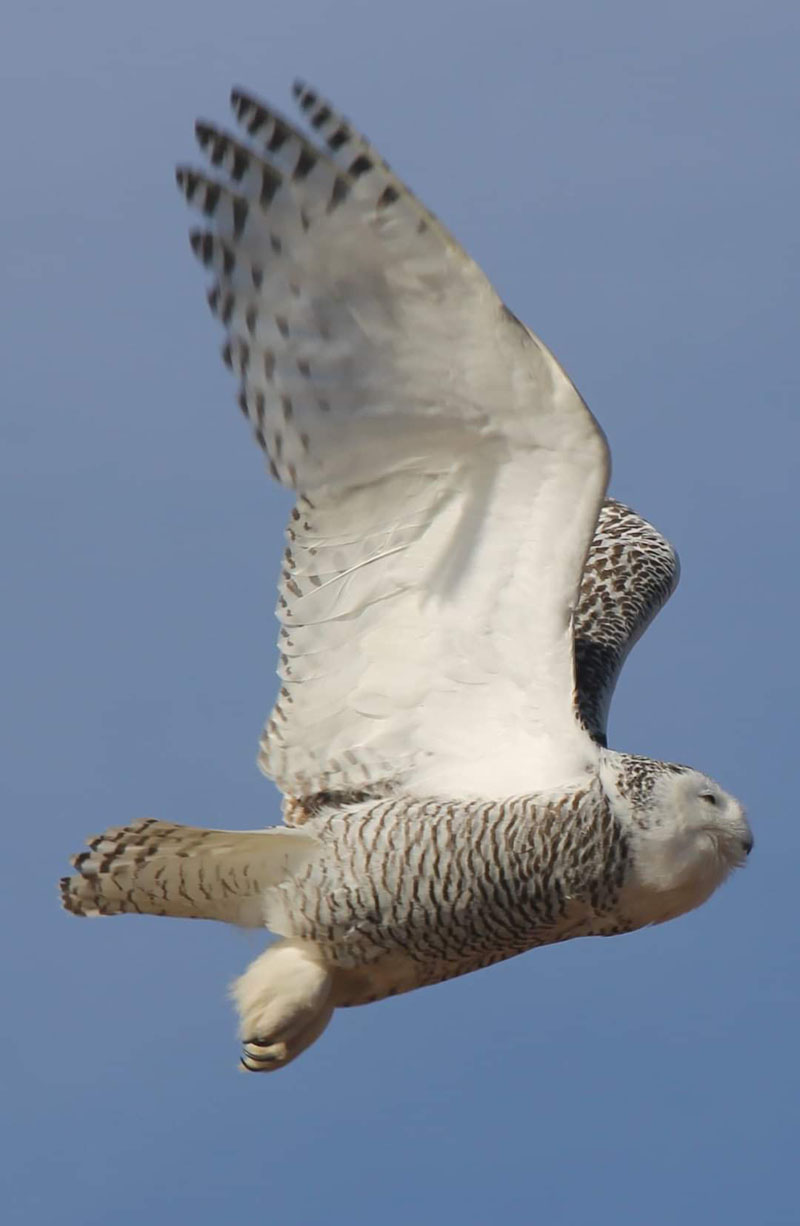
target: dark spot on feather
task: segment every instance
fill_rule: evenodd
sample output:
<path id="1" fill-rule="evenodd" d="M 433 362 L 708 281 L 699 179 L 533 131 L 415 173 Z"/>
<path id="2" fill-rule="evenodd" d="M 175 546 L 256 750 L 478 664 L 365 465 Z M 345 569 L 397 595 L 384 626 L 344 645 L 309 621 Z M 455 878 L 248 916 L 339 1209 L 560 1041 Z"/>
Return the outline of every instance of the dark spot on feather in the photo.
<path id="1" fill-rule="evenodd" d="M 259 130 L 268 120 L 268 114 L 260 107 L 254 107 L 252 116 L 247 125 L 247 130 L 250 135 L 255 135 Z"/>
<path id="2" fill-rule="evenodd" d="M 384 208 L 397 201 L 400 194 L 396 188 L 390 184 L 383 191 L 378 199 L 377 204 L 377 208 Z"/>
<path id="3" fill-rule="evenodd" d="M 346 199 L 350 189 L 347 180 L 342 176 L 337 176 L 334 181 L 327 208 L 328 213 L 332 212 L 340 203 Z"/>
<path id="4" fill-rule="evenodd" d="M 262 181 L 260 195 L 260 202 L 265 208 L 269 206 L 275 195 L 280 185 L 280 177 L 270 167 L 264 166 L 262 170 Z"/>
<path id="5" fill-rule="evenodd" d="M 300 151 L 297 163 L 293 172 L 292 177 L 295 181 L 305 179 L 316 164 L 317 158 L 304 147 Z"/>
<path id="6" fill-rule="evenodd" d="M 373 161 L 363 153 L 357 156 L 349 167 L 349 173 L 355 177 L 359 177 L 365 173 L 369 172 L 373 167 Z"/>
<path id="7" fill-rule="evenodd" d="M 240 197 L 236 197 L 233 202 L 233 225 L 234 237 L 240 238 L 244 230 L 249 210 L 249 206 L 246 200 Z"/>
<path id="8" fill-rule="evenodd" d="M 208 183 L 206 187 L 205 195 L 203 205 L 203 211 L 208 216 L 212 216 L 218 205 L 221 193 L 221 189 L 218 184 Z"/>
<path id="9" fill-rule="evenodd" d="M 273 153 L 279 151 L 289 138 L 291 134 L 291 130 L 286 123 L 276 117 L 273 117 L 273 130 L 267 143 L 267 150 Z"/>
<path id="10" fill-rule="evenodd" d="M 195 193 L 200 182 L 200 176 L 195 172 L 179 169 L 176 173 L 177 181 L 179 185 L 185 193 L 187 200 L 191 201 Z"/>
<path id="11" fill-rule="evenodd" d="M 342 124 L 327 138 L 327 143 L 330 149 L 335 152 L 350 140 L 351 136 L 351 132 L 346 125 Z"/>
<path id="12" fill-rule="evenodd" d="M 233 161 L 231 171 L 232 178 L 238 182 L 244 177 L 249 165 L 249 159 L 243 151 L 237 148 L 234 153 Z"/>
<path id="13" fill-rule="evenodd" d="M 318 128 L 322 127 L 332 116 L 332 111 L 327 105 L 323 104 L 315 114 L 310 118 L 311 126 Z"/>

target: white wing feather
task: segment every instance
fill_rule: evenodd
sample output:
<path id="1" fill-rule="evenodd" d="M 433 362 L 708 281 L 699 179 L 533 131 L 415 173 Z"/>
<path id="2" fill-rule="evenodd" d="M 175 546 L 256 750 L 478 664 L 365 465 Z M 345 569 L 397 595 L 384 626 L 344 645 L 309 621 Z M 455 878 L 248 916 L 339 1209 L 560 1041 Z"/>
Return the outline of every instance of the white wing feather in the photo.
<path id="1" fill-rule="evenodd" d="M 269 109 L 239 93 L 233 101 L 260 153 L 205 125 L 197 126 L 201 144 L 234 181 L 230 187 L 188 170 L 178 174 L 187 197 L 213 219 L 214 232 L 193 235 L 193 247 L 219 278 L 210 300 L 229 331 L 228 358 L 243 380 L 241 400 L 278 480 L 298 491 L 279 606 L 282 689 L 262 742 L 261 766 L 290 797 L 400 783 L 410 793 L 456 797 L 508 795 L 570 785 L 591 768 L 598 752 L 575 715 L 572 610 L 609 473 L 604 435 L 547 347 L 509 314 L 480 270 L 328 105 L 321 124 L 343 167 L 312 147 Z"/>

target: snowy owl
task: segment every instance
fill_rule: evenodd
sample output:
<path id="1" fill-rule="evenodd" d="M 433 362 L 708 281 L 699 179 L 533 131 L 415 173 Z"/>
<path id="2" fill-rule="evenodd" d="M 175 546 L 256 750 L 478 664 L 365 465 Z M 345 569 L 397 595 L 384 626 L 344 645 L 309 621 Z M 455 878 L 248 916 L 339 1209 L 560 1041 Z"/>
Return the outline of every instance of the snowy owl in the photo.
<path id="1" fill-rule="evenodd" d="M 282 827 L 248 832 L 209 830 L 144 819 L 91 838 L 62 885 L 63 905 L 76 916 L 139 913 L 205 918 L 267 928 L 279 937 L 233 985 L 246 1069 L 264 1072 L 284 1067 L 321 1035 L 337 1007 L 362 1004 L 458 976 L 541 945 L 581 936 L 618 934 L 668 920 L 702 904 L 751 850 L 752 837 L 741 804 L 697 770 L 607 749 L 607 709 L 623 660 L 675 587 L 678 558 L 663 537 L 630 509 L 605 498 L 609 466 L 606 439 L 567 375 L 543 343 L 505 307 L 481 271 L 347 121 L 306 85 L 293 91 L 319 141 L 312 142 L 270 107 L 237 89 L 231 98 L 242 139 L 204 122 L 195 131 L 214 172 L 180 167 L 177 184 L 206 222 L 191 233 L 191 248 L 214 277 L 209 304 L 227 332 L 223 356 L 240 381 L 239 401 L 275 478 L 295 493 L 279 596 L 280 691 L 260 744 L 259 765 L 285 796 Z"/>

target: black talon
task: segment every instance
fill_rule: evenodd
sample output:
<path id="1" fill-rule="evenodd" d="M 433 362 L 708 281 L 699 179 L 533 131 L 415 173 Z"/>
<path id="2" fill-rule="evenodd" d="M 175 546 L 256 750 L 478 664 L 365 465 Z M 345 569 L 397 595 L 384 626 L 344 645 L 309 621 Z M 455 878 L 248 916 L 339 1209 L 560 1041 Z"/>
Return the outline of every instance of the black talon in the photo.
<path id="1" fill-rule="evenodd" d="M 246 1055 L 239 1058 L 243 1061 L 248 1060 L 261 1068 L 251 1069 L 251 1071 L 259 1071 L 282 1062 L 273 1056 L 260 1057 L 247 1051 Z"/>

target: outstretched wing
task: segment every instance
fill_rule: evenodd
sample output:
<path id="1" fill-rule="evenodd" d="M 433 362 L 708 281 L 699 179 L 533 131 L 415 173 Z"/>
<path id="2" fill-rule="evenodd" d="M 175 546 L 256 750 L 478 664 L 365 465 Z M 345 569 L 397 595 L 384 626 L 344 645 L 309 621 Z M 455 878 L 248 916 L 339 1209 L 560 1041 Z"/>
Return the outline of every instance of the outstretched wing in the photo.
<path id="1" fill-rule="evenodd" d="M 192 234 L 192 248 L 216 276 L 209 302 L 228 331 L 223 355 L 241 380 L 240 402 L 278 480 L 297 491 L 279 603 L 282 688 L 262 741 L 260 765 L 289 797 L 401 785 L 419 795 L 494 796 L 560 787 L 582 779 L 598 755 L 575 710 L 572 611 L 607 480 L 607 449 L 602 433 L 568 378 L 545 346 L 505 308 L 482 273 L 348 123 L 310 91 L 297 86 L 299 102 L 328 148 L 316 148 L 271 109 L 236 90 L 231 101 L 249 142 L 245 144 L 203 122 L 196 132 L 219 177 L 180 168 L 177 182 L 211 227 Z"/>
<path id="2" fill-rule="evenodd" d="M 577 695 L 580 714 L 593 739 L 601 745 L 606 745 L 608 709 L 622 666 L 630 651 L 674 591 L 679 578 L 679 560 L 674 548 L 654 527 L 629 508 L 613 500 L 607 500 L 602 507 L 584 570 L 574 624 Z"/>

